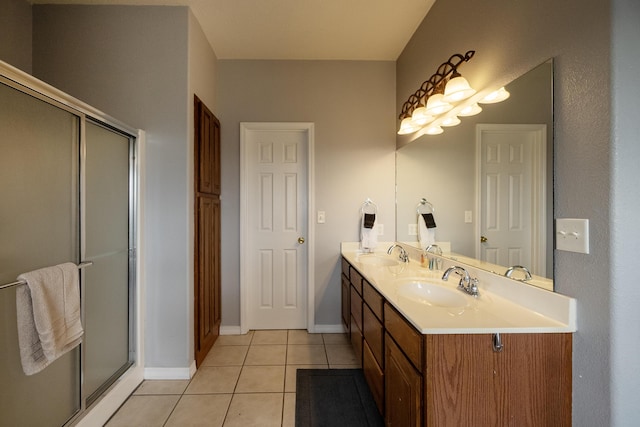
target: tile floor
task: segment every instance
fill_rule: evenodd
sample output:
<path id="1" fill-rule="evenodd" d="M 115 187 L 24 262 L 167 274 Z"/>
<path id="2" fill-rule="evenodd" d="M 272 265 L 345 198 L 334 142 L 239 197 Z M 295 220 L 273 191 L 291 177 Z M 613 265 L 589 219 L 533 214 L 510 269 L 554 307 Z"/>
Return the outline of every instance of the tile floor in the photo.
<path id="1" fill-rule="evenodd" d="M 353 368 L 359 365 L 346 334 L 310 334 L 303 330 L 268 330 L 250 332 L 246 335 L 230 335 L 220 336 L 192 379 L 167 381 L 157 380 L 144 381 L 107 423 L 108 427 L 178 426 L 245 427 L 294 426 L 296 374 L 297 368 Z"/>

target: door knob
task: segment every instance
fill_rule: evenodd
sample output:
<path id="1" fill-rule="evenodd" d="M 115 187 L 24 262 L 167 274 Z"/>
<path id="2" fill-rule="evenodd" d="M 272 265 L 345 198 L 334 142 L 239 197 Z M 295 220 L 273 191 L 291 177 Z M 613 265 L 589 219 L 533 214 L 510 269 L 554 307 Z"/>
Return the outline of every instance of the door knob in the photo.
<path id="1" fill-rule="evenodd" d="M 306 242 L 305 241 L 304 237 L 299 237 L 298 239 L 298 243 L 302 244 Z"/>
<path id="2" fill-rule="evenodd" d="M 484 243 L 488 241 L 487 237 L 483 236 L 481 236 L 480 239 L 481 243 Z"/>

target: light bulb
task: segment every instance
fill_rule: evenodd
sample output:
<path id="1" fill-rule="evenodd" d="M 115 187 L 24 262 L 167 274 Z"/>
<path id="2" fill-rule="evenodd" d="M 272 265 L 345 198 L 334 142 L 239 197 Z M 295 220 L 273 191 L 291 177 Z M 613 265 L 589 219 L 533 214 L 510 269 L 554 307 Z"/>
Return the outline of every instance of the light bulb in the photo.
<path id="1" fill-rule="evenodd" d="M 455 126 L 461 123 L 461 120 L 455 115 L 450 115 L 452 116 L 447 116 L 442 119 L 439 124 L 446 127 Z"/>
<path id="2" fill-rule="evenodd" d="M 424 133 L 430 135 L 435 135 L 443 133 L 445 131 L 437 124 L 432 124 L 425 129 Z"/>

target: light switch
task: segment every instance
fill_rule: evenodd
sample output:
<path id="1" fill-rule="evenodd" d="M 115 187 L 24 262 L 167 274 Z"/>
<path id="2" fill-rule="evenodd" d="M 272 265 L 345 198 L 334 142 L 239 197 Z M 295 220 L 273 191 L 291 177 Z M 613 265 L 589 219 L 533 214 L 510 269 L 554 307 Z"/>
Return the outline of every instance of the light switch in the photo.
<path id="1" fill-rule="evenodd" d="M 472 211 L 467 210 L 467 211 L 464 212 L 464 222 L 467 223 L 472 223 Z"/>
<path id="2" fill-rule="evenodd" d="M 586 219 L 576 219 L 571 218 L 567 219 L 556 219 L 556 249 L 560 250 L 589 254 L 589 221 Z"/>
<path id="3" fill-rule="evenodd" d="M 377 229 L 377 233 L 379 237 L 380 236 L 384 235 L 384 225 L 382 224 L 378 224 L 379 225 L 376 225 Z"/>
<path id="4" fill-rule="evenodd" d="M 411 236 L 417 236 L 417 224 L 408 224 L 408 235 Z"/>
<path id="5" fill-rule="evenodd" d="M 318 211 L 317 214 L 317 223 L 321 224 L 325 223 L 325 211 Z"/>

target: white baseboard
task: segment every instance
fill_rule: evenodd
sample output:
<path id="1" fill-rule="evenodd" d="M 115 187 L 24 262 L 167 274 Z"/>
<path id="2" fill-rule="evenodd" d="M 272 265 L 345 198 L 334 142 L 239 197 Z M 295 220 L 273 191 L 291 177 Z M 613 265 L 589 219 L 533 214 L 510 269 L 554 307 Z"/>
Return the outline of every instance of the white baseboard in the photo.
<path id="1" fill-rule="evenodd" d="M 339 324 L 335 325 L 314 325 L 312 329 L 310 327 L 310 331 L 314 333 L 342 333 L 346 332 L 342 324 Z"/>
<path id="2" fill-rule="evenodd" d="M 241 334 L 241 330 L 240 326 L 220 326 L 220 335 L 239 335 Z"/>
<path id="3" fill-rule="evenodd" d="M 195 361 L 190 367 L 170 368 L 144 368 L 144 380 L 189 380 L 195 372 Z"/>
<path id="4" fill-rule="evenodd" d="M 74 426 L 77 427 L 90 427 L 103 426 L 143 381 L 143 367 L 135 367 L 127 372 L 119 379 L 114 384 L 107 393 L 98 400 L 82 417 Z"/>

